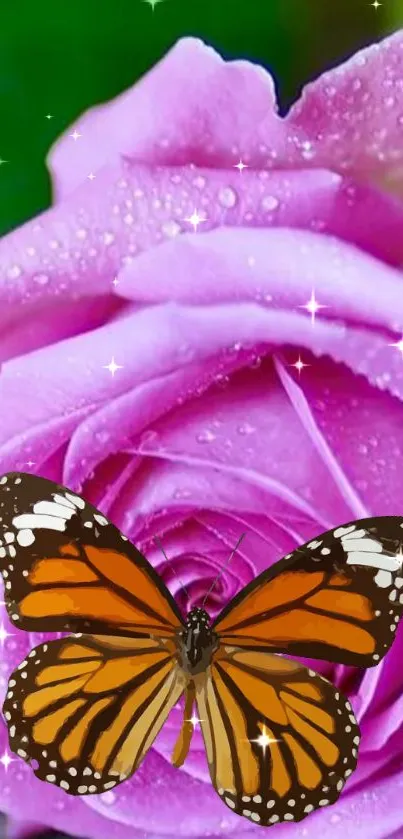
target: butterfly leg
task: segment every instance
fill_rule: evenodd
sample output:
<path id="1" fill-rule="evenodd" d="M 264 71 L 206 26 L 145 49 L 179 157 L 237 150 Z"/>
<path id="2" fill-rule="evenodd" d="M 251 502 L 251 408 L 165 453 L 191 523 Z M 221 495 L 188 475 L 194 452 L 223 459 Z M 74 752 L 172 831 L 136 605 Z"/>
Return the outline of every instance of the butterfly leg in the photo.
<path id="1" fill-rule="evenodd" d="M 195 691 L 193 683 L 190 683 L 186 690 L 183 721 L 180 733 L 177 741 L 175 745 L 171 760 L 173 765 L 177 767 L 181 766 L 184 762 L 187 756 L 189 750 L 194 729 L 193 724 L 191 720 L 193 708 L 195 700 Z"/>

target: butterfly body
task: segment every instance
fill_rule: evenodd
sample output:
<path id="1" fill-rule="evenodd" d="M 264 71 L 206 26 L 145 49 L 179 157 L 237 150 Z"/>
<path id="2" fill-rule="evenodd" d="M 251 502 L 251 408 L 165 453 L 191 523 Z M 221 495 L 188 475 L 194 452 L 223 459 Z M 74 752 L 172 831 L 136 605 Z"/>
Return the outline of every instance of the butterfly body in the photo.
<path id="1" fill-rule="evenodd" d="M 11 749 L 31 766 L 37 777 L 74 795 L 100 794 L 122 783 L 136 771 L 176 703 L 185 698 L 183 723 L 171 762 L 181 766 L 190 747 L 195 722 L 201 726 L 212 784 L 231 811 L 263 826 L 303 819 L 314 810 L 334 803 L 356 766 L 360 733 L 351 704 L 335 686 L 290 656 L 323 659 L 362 668 L 376 666 L 391 646 L 403 608 L 403 517 L 368 518 L 334 528 L 295 550 L 252 581 L 227 604 L 212 623 L 205 609 L 193 608 L 185 618 L 158 574 L 133 544 L 99 511 L 65 487 L 25 473 L 10 473 L 0 478 L 0 564 L 9 618 L 18 629 L 30 632 L 77 633 L 37 646 L 10 676 L 3 712 L 8 728 Z"/>
<path id="2" fill-rule="evenodd" d="M 193 676 L 205 670 L 211 662 L 212 656 L 218 645 L 218 638 L 211 627 L 211 621 L 207 612 L 200 608 L 194 608 L 188 614 L 186 619 L 184 628 L 179 632 L 179 640 L 180 662 L 183 670 Z"/>

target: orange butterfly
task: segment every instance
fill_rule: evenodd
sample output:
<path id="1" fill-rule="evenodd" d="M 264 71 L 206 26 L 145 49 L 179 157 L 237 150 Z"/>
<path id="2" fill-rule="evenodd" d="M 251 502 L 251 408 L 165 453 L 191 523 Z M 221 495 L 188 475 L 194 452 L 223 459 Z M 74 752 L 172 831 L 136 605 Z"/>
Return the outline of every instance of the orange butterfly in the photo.
<path id="1" fill-rule="evenodd" d="M 192 609 L 184 621 L 169 591 L 141 553 L 97 510 L 68 489 L 32 475 L 12 473 L 0 479 L 0 554 L 8 614 L 17 627 L 28 631 L 81 633 L 35 647 L 11 676 L 4 709 L 12 751 L 31 764 L 36 775 L 76 796 L 104 792 L 133 775 L 174 705 L 185 694 L 184 722 L 172 757 L 175 766 L 184 763 L 194 729 L 190 719 L 196 702 L 214 787 L 230 810 L 262 825 L 302 819 L 315 809 L 335 802 L 356 765 L 359 731 L 350 703 L 325 679 L 282 654 L 293 654 L 364 667 L 375 665 L 390 647 L 403 608 L 402 517 L 369 518 L 336 528 L 293 552 L 250 583 L 224 609 L 212 625 L 204 609 Z"/>

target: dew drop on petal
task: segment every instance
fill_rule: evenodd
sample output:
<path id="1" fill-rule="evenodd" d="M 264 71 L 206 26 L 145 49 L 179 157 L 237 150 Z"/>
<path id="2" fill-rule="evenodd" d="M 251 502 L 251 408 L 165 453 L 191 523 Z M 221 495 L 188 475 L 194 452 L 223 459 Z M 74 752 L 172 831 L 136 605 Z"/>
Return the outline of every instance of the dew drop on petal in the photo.
<path id="1" fill-rule="evenodd" d="M 173 220 L 169 220 L 163 224 L 161 229 L 163 234 L 169 238 L 173 238 L 177 236 L 180 232 L 181 228 L 179 224 Z"/>
<path id="2" fill-rule="evenodd" d="M 221 206 L 229 209 L 235 206 L 237 202 L 238 198 L 237 193 L 230 187 L 225 187 L 220 189 L 218 196 L 218 200 Z"/>
<path id="3" fill-rule="evenodd" d="M 279 201 L 275 196 L 271 195 L 267 195 L 265 196 L 264 196 L 261 203 L 263 210 L 268 211 L 273 211 L 278 208 L 279 204 Z"/>
<path id="4" fill-rule="evenodd" d="M 205 430 L 199 433 L 196 438 L 198 443 L 208 443 L 212 442 L 216 439 L 216 435 L 209 429 L 205 429 Z"/>
<path id="5" fill-rule="evenodd" d="M 41 273 L 39 274 L 38 274 L 33 277 L 33 281 L 37 284 L 42 286 L 46 285 L 49 281 L 49 277 L 47 274 Z"/>

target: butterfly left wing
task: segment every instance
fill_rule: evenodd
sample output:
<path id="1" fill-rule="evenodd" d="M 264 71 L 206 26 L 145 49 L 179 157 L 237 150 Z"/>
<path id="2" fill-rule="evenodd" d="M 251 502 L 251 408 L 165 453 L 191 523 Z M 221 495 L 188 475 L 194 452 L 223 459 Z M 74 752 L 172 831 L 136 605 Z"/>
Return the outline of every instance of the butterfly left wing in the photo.
<path id="1" fill-rule="evenodd" d="M 175 642 L 146 638 L 112 638 L 108 636 L 83 636 L 65 638 L 37 646 L 11 675 L 3 711 L 8 726 L 11 749 L 30 764 L 38 778 L 53 783 L 73 795 L 101 793 L 117 785 L 131 775 L 137 768 L 186 686 L 186 678 L 177 663 Z"/>
<path id="2" fill-rule="evenodd" d="M 340 794 L 346 780 L 356 767 L 359 730 L 350 704 L 328 681 L 300 664 L 282 656 L 221 646 L 215 655 L 210 669 L 196 676 L 196 699 L 212 782 L 222 799 L 232 811 L 266 827 L 284 821 L 300 821 L 315 809 L 334 803 Z"/>
<path id="3" fill-rule="evenodd" d="M 361 667 L 374 666 L 384 656 L 392 643 L 403 608 L 403 574 L 402 569 L 403 517 L 378 517 L 352 522 L 317 537 L 265 571 L 242 590 L 218 616 L 213 627 L 223 643 L 257 649 L 264 649 L 311 658 L 324 659 Z"/>
<path id="4" fill-rule="evenodd" d="M 95 508 L 79 496 L 64 487 L 42 478 L 27 473 L 11 473 L 0 478 L 0 567 L 4 580 L 6 607 L 11 620 L 22 630 L 47 632 L 61 632 L 65 631 L 132 635 L 140 633 L 172 637 L 182 624 L 182 618 L 173 598 L 158 575 L 142 554 Z"/>

